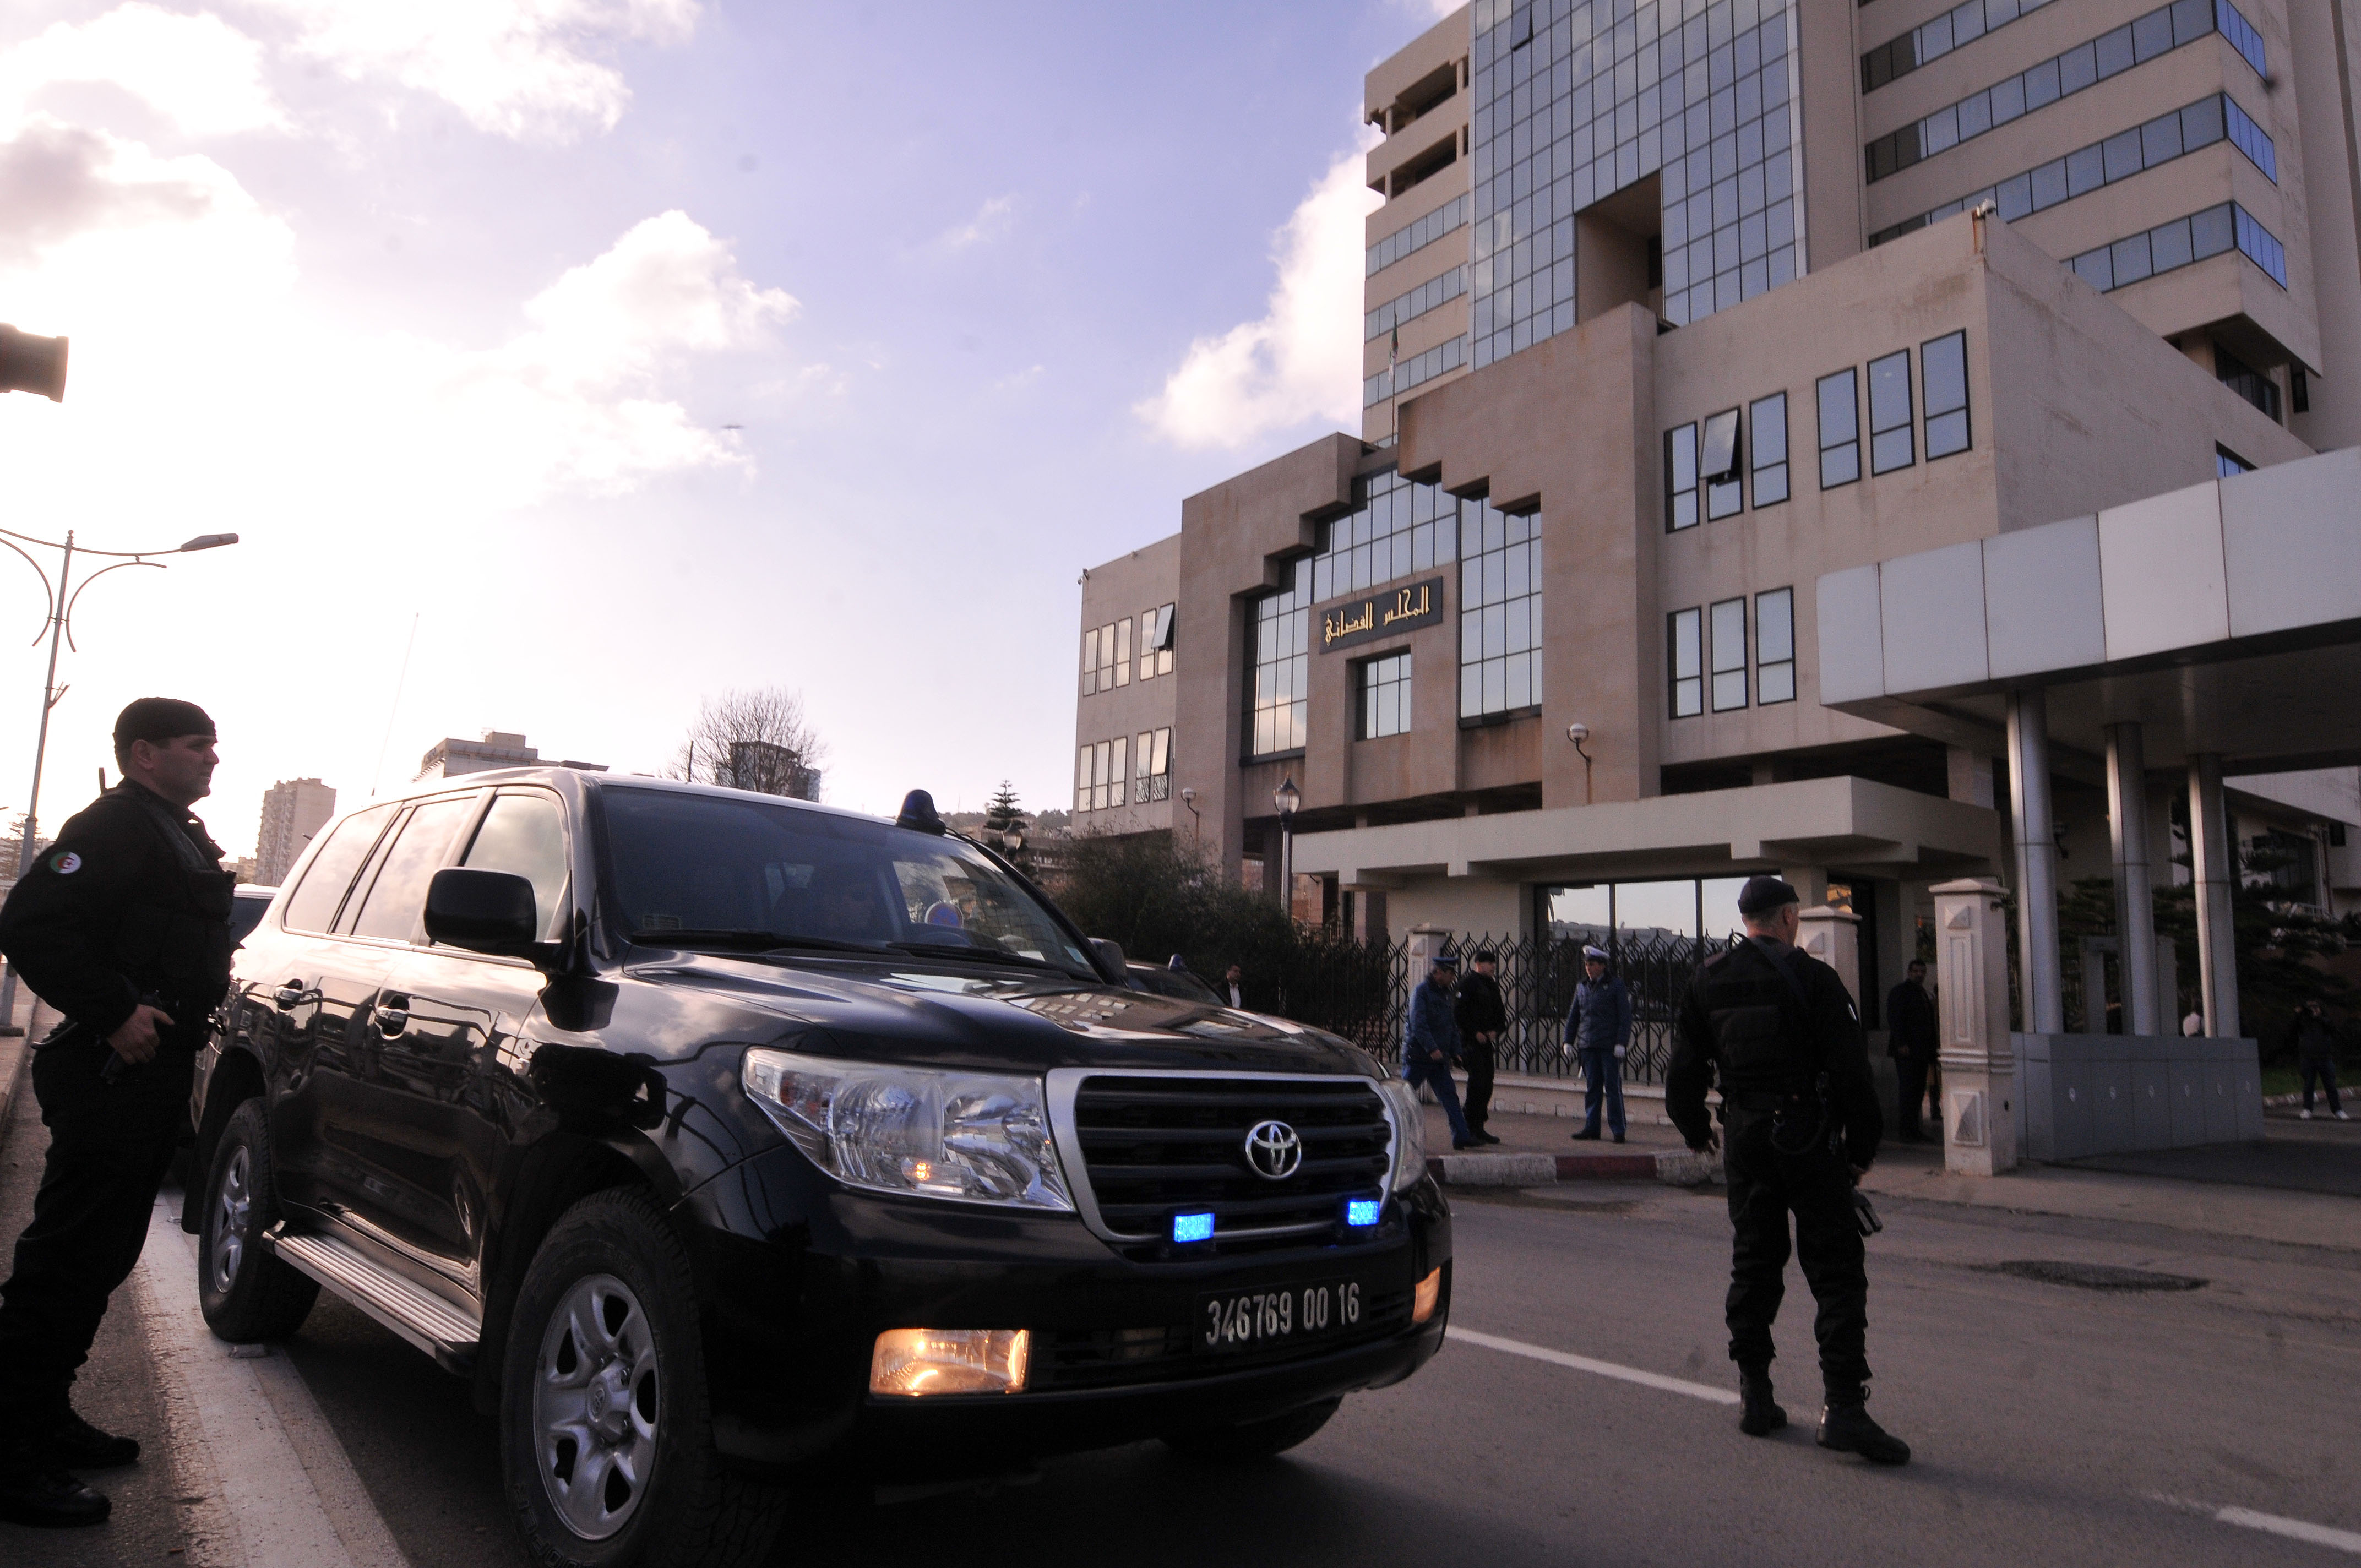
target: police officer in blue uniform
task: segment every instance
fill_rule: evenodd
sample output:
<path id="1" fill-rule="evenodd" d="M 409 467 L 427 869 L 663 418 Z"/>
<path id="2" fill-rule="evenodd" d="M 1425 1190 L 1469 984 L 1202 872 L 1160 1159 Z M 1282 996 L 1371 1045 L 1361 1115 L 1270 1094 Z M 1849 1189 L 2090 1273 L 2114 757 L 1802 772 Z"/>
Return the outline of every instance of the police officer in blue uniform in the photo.
<path id="1" fill-rule="evenodd" d="M 234 874 L 220 869 L 222 851 L 188 808 L 208 794 L 216 758 L 214 724 L 200 707 L 177 699 L 145 697 L 125 707 L 115 727 L 115 750 L 124 780 L 74 817 L 0 907 L 0 952 L 64 1021 L 34 1048 L 31 1081 L 50 1139 L 32 1219 L 15 1246 L 12 1272 L 0 1294 L 0 1519 L 40 1526 L 94 1524 L 108 1517 L 110 1500 L 71 1473 L 135 1463 L 138 1442 L 96 1430 L 73 1411 L 69 1396 L 114 1291 L 135 1266 L 186 1113 L 194 1058 L 227 987 Z"/>
<path id="2" fill-rule="evenodd" d="M 1792 1213 L 1795 1250 L 1818 1308 L 1815 1324 L 1826 1400 L 1817 1442 L 1881 1464 L 1905 1464 L 1911 1451 L 1867 1415 L 1865 1249 L 1854 1188 L 1874 1157 L 1883 1128 L 1858 1011 L 1837 971 L 1795 948 L 1800 900 L 1795 888 L 1777 877 L 1756 876 L 1744 884 L 1739 902 L 1748 936 L 1697 971 L 1683 1003 L 1665 1082 L 1666 1110 L 1691 1149 L 1703 1152 L 1718 1145 L 1704 1102 L 1709 1080 L 1720 1084 L 1728 1201 L 1734 1231 L 1732 1277 L 1725 1306 L 1731 1358 L 1740 1369 L 1742 1432 L 1760 1437 L 1787 1424 L 1771 1384 L 1772 1326 L 1783 1297 Z"/>

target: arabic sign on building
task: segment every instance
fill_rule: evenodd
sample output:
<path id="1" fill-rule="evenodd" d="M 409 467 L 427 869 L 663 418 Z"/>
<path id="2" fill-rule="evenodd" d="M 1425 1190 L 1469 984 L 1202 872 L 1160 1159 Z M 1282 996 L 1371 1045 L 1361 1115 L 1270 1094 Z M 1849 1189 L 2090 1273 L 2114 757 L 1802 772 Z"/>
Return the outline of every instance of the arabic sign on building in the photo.
<path id="1" fill-rule="evenodd" d="M 1437 576 L 1334 607 L 1323 612 L 1318 644 L 1323 652 L 1443 621 L 1444 577 Z"/>

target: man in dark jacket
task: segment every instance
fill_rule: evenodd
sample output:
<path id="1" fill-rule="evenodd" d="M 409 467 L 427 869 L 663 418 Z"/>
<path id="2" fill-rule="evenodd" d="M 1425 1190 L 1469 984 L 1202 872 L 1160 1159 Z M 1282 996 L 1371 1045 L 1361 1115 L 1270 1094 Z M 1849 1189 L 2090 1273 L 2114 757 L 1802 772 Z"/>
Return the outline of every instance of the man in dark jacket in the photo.
<path id="1" fill-rule="evenodd" d="M 2324 1085 L 2329 1111 L 2337 1120 L 2350 1120 L 2342 1105 L 2334 1068 L 2335 1033 L 2325 1018 L 2322 1003 L 2315 999 L 2301 1005 L 2291 1021 L 2284 1045 L 2296 1055 L 2302 1083 L 2301 1118 L 2308 1120 L 2312 1116 L 2315 1082 Z"/>
<path id="2" fill-rule="evenodd" d="M 1414 1088 L 1423 1085 L 1431 1089 L 1441 1104 L 1452 1130 L 1454 1149 L 1461 1150 L 1479 1146 L 1464 1119 L 1450 1069 L 1462 1048 L 1450 994 L 1457 978 L 1458 958 L 1447 949 L 1435 955 L 1428 977 L 1412 991 L 1405 1029 L 1403 1079 Z"/>
<path id="3" fill-rule="evenodd" d="M 1855 1185 L 1874 1157 L 1883 1128 L 1857 1009 L 1836 971 L 1794 947 L 1799 915 L 1797 891 L 1779 878 L 1758 875 L 1743 886 L 1739 905 L 1749 935 L 1697 971 L 1684 1001 L 1665 1081 L 1666 1111 L 1693 1151 L 1717 1146 L 1704 1101 L 1709 1079 L 1719 1078 L 1726 1134 L 1725 1177 L 1734 1235 L 1732 1277 L 1726 1301 L 1730 1356 L 1740 1368 L 1742 1431 L 1761 1437 L 1786 1424 L 1769 1381 L 1773 1323 L 1783 1296 L 1792 1212 L 1795 1252 L 1817 1305 L 1815 1329 L 1827 1401 L 1817 1438 L 1820 1445 L 1886 1464 L 1906 1464 L 1910 1449 L 1867 1416 L 1865 1248 L 1856 1217 Z"/>
<path id="4" fill-rule="evenodd" d="M 1937 1019 L 1933 1003 L 1924 986 L 1926 965 L 1914 958 L 1906 967 L 1906 979 L 1890 991 L 1886 1003 L 1886 1019 L 1889 1028 L 1889 1055 L 1895 1062 L 1898 1085 L 1898 1142 L 1924 1143 L 1920 1113 L 1927 1089 L 1928 1069 L 1934 1060 L 1938 1044 Z"/>
<path id="5" fill-rule="evenodd" d="M 1492 948 L 1481 948 L 1472 957 L 1472 970 L 1458 984 L 1455 1014 L 1467 1080 L 1465 1118 L 1471 1136 L 1482 1144 L 1498 1144 L 1501 1139 L 1485 1130 L 1495 1080 L 1497 1038 L 1507 1024 L 1504 1002 L 1496 979 L 1498 959 Z"/>
<path id="6" fill-rule="evenodd" d="M 141 698 L 122 710 L 114 740 L 124 781 L 64 824 L 53 847 L 16 884 L 0 911 L 0 951 L 64 1021 L 35 1047 L 30 1078 L 50 1138 L 31 1220 L 15 1247 L 12 1274 L 0 1291 L 0 1409 L 10 1412 L 0 1434 L 0 1518 L 44 1527 L 95 1523 L 107 1518 L 110 1501 L 68 1472 L 134 1463 L 139 1443 L 95 1430 L 73 1412 L 69 1397 L 113 1291 L 135 1266 L 187 1109 L 193 1060 L 228 983 L 233 874 L 219 870 L 220 850 L 188 808 L 210 792 L 215 727 L 200 707 L 174 699 Z"/>
<path id="7" fill-rule="evenodd" d="M 1576 985 L 1565 1025 L 1565 1052 L 1578 1054 L 1586 1082 L 1586 1117 L 1584 1128 L 1571 1135 L 1576 1140 L 1597 1140 L 1600 1135 L 1600 1116 L 1603 1098 L 1607 1124 L 1616 1144 L 1625 1142 L 1626 1117 L 1620 1080 L 1621 1065 L 1627 1055 L 1633 1016 L 1628 987 L 1609 970 L 1609 954 L 1595 946 L 1585 946 L 1585 979 Z"/>

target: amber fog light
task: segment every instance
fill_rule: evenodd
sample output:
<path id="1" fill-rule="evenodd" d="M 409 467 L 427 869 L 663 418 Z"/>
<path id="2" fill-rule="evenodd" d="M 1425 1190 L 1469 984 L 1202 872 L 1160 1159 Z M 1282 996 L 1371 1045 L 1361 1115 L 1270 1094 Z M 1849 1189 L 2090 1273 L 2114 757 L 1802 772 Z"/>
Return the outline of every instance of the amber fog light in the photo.
<path id="1" fill-rule="evenodd" d="M 872 1394 L 913 1397 L 941 1394 L 1014 1393 L 1024 1389 L 1029 1355 L 1028 1331 L 893 1329 L 880 1334 L 875 1343 L 869 1386 Z"/>
<path id="2" fill-rule="evenodd" d="M 1438 1266 L 1418 1282 L 1414 1288 L 1413 1304 L 1413 1323 L 1423 1323 L 1433 1316 L 1439 1303 L 1442 1269 Z"/>

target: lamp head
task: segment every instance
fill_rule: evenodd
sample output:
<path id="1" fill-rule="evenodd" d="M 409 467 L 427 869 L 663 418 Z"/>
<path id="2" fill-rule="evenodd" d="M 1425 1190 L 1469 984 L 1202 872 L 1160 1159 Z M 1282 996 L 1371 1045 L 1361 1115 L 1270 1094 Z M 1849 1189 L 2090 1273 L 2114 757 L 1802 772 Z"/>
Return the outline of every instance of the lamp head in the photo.
<path id="1" fill-rule="evenodd" d="M 177 548 L 181 554 L 207 550 L 238 543 L 240 535 L 235 533 L 215 533 L 195 536 Z"/>
<path id="2" fill-rule="evenodd" d="M 17 390 L 34 392 L 61 402 L 67 373 L 68 340 L 64 337 L 42 337 L 20 332 L 11 325 L 0 325 L 0 392 Z"/>
<path id="3" fill-rule="evenodd" d="M 1180 797 L 1185 806 L 1193 808 L 1198 792 L 1191 786 L 1184 786 L 1180 792 Z"/>
<path id="4" fill-rule="evenodd" d="M 1567 733 L 1569 740 L 1578 746 L 1589 737 L 1590 729 L 1585 723 L 1576 722 L 1568 725 Z"/>
<path id="5" fill-rule="evenodd" d="M 1301 798 L 1301 793 L 1290 774 L 1273 795 L 1274 806 L 1282 818 L 1290 817 L 1300 809 Z"/>

